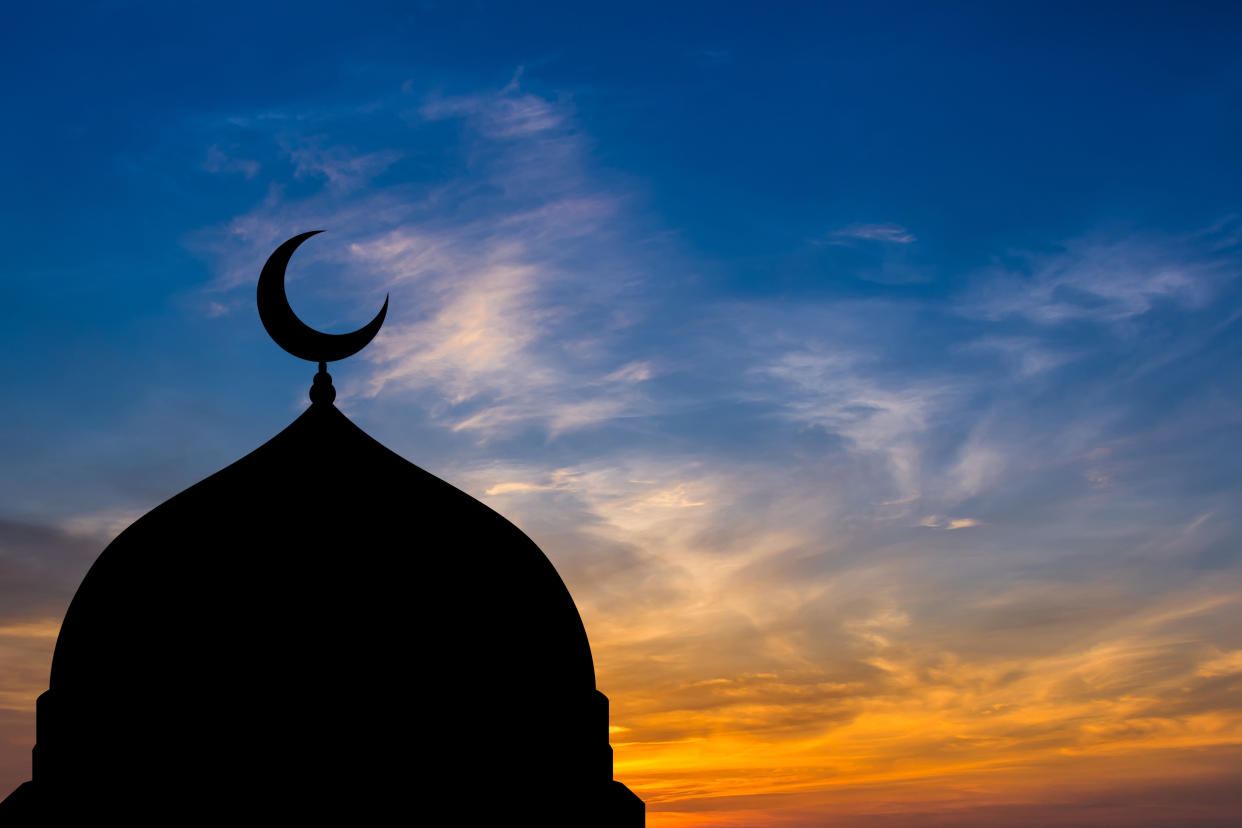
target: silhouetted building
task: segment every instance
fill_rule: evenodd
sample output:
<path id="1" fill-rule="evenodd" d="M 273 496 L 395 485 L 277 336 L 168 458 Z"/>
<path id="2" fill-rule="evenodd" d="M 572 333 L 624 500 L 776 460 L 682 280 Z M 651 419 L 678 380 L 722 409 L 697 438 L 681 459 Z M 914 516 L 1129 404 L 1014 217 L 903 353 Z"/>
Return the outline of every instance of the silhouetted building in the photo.
<path id="1" fill-rule="evenodd" d="M 596 689 L 591 650 L 575 604 L 552 564 L 530 539 L 496 512 L 385 448 L 348 420 L 332 403 L 331 381 L 321 365 L 310 407 L 281 433 L 244 458 L 161 504 L 120 534 L 89 569 L 68 610 L 57 641 L 48 691 L 39 697 L 32 778 L 0 804 L 0 822 L 9 827 L 111 818 L 122 824 L 176 825 L 199 821 L 373 825 L 421 821 L 439 825 L 643 826 L 644 803 L 613 777 L 606 697 Z"/>

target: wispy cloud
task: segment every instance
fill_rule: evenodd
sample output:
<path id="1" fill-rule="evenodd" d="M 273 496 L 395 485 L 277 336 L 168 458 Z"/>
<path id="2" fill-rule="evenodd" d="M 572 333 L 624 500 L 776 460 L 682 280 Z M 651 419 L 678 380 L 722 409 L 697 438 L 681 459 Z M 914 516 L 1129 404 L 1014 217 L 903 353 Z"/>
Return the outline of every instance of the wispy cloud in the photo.
<path id="1" fill-rule="evenodd" d="M 208 147 L 202 169 L 212 173 L 226 173 L 231 172 L 240 173 L 247 179 L 253 178 L 262 169 L 258 161 L 229 156 L 215 144 Z"/>
<path id="2" fill-rule="evenodd" d="M 354 190 L 366 185 L 400 159 L 403 153 L 393 150 L 384 150 L 360 154 L 344 146 L 324 146 L 320 139 L 313 137 L 286 144 L 285 150 L 294 165 L 294 178 L 321 177 L 326 181 L 331 189 L 337 192 Z"/>
<path id="3" fill-rule="evenodd" d="M 1020 254 L 1013 265 L 995 267 L 979 275 L 976 289 L 961 310 L 990 319 L 1022 317 L 1041 324 L 1055 324 L 1078 320 L 1119 323 L 1148 312 L 1163 304 L 1190 309 L 1204 306 L 1223 283 L 1234 277 L 1238 263 L 1218 249 L 1204 256 L 1203 245 L 1191 243 L 1188 239 L 1157 239 L 1129 237 L 1087 238 L 1067 242 L 1058 253 Z"/>
<path id="4" fill-rule="evenodd" d="M 1061 346 L 1050 345 L 1034 337 L 1006 336 L 991 335 L 982 337 L 961 347 L 963 351 L 994 354 L 999 357 L 1021 377 L 1033 377 L 1054 370 L 1082 355 Z"/>
<path id="5" fill-rule="evenodd" d="M 799 350 L 786 353 L 762 370 L 791 384 L 793 388 L 780 395 L 789 418 L 824 428 L 847 439 L 859 451 L 884 455 L 897 488 L 890 495 L 898 499 L 910 497 L 919 493 L 920 442 L 933 411 L 944 404 L 952 388 L 912 377 L 889 384 L 874 380 L 857 358 L 846 354 L 811 350 Z"/>
<path id="6" fill-rule="evenodd" d="M 523 94 L 512 84 L 499 94 L 489 94 L 453 97 L 434 97 L 423 105 L 419 111 L 424 118 L 435 121 L 450 118 L 466 118 L 483 138 L 516 140 L 559 134 L 563 139 L 568 137 L 561 132 L 567 126 L 568 110 L 534 94 Z"/>
<path id="7" fill-rule="evenodd" d="M 881 223 L 867 224 L 852 225 L 833 231 L 825 242 L 831 244 L 846 244 L 852 241 L 869 241 L 899 244 L 910 244 L 916 242 L 917 238 L 907 229 L 903 226 L 891 223 Z"/>

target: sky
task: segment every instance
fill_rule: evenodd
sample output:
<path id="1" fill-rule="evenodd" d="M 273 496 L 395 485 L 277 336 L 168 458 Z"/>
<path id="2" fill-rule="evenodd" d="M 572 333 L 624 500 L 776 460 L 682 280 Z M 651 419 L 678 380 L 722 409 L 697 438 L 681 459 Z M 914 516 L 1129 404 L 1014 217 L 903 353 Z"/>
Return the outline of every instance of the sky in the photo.
<path id="1" fill-rule="evenodd" d="M 592 642 L 599 688 L 610 697 L 616 776 L 646 801 L 649 827 L 1228 826 L 1242 807 L 1242 280 L 1242 58 L 1239 7 L 1228 3 L 656 4 L 79 2 L 12 7 L 0 32 L 5 127 L 0 131 L 0 315 L 0 793 L 28 778 L 35 712 L 63 611 L 91 560 L 133 519 L 268 440 L 303 410 L 313 369 L 272 344 L 258 321 L 253 290 L 264 259 L 286 237 L 319 228 L 289 266 L 289 301 L 308 324 L 336 333 L 362 326 L 390 295 L 389 319 L 371 347 L 332 368 L 340 408 L 379 441 L 509 517 L 544 549 L 572 590 Z"/>

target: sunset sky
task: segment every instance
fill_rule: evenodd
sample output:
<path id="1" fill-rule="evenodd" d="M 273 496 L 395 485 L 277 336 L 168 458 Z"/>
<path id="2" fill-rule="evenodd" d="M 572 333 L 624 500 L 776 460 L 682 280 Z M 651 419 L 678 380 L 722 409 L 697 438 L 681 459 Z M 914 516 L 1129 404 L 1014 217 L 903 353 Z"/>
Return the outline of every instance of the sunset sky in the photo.
<path id="1" fill-rule="evenodd" d="M 275 435 L 303 409 L 314 367 L 279 350 L 259 324 L 253 289 L 264 258 L 286 237 L 320 228 L 289 266 L 289 301 L 308 323 L 336 333 L 362 326 L 391 294 L 388 322 L 370 348 L 333 368 L 340 408 L 379 441 L 506 515 L 547 551 L 579 604 L 595 655 L 599 688 L 610 697 L 616 775 L 646 801 L 650 827 L 1235 826 L 1242 800 L 1242 9 L 1231 3 L 543 3 L 117 3 L 14 5 L 0 28 L 4 89 L 0 402 L 0 797 L 29 777 L 35 712 L 63 611 L 90 562 L 127 523 Z M 519 760 L 525 728 L 496 737 Z"/>

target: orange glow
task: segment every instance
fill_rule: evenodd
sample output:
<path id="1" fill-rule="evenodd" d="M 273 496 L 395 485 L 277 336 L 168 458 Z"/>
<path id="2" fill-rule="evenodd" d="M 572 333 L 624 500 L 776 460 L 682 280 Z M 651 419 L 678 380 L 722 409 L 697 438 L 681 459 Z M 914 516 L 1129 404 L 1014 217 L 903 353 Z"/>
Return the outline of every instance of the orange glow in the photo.
<path id="1" fill-rule="evenodd" d="M 1179 608 L 1165 608 L 1137 625 L 1147 636 L 1127 632 L 1043 657 L 972 661 L 944 652 L 922 652 L 914 634 L 889 634 L 870 663 L 880 671 L 880 688 L 835 681 L 831 669 L 716 675 L 653 689 L 612 670 L 611 657 L 628 664 L 638 653 L 616 653 L 601 641 L 600 687 L 614 699 L 613 722 L 629 729 L 613 735 L 617 776 L 647 801 L 652 828 L 698 828 L 702 826 L 815 825 L 818 816 L 908 815 L 913 826 L 927 814 L 967 813 L 983 808 L 1039 809 L 1046 800 L 1094 796 L 1106 791 L 1157 788 L 1215 780 L 1227 787 L 1239 781 L 1235 768 L 1242 753 L 1242 711 L 1223 704 L 1222 688 L 1242 682 L 1242 652 L 1219 650 L 1154 632 L 1167 621 L 1233 610 L 1233 596 L 1194 597 Z M 712 653 L 700 653 L 699 662 L 680 666 L 711 675 Z M 1099 824 L 1113 824 L 1111 816 L 1101 815 Z M 620 644 L 621 652 L 641 645 Z"/>

